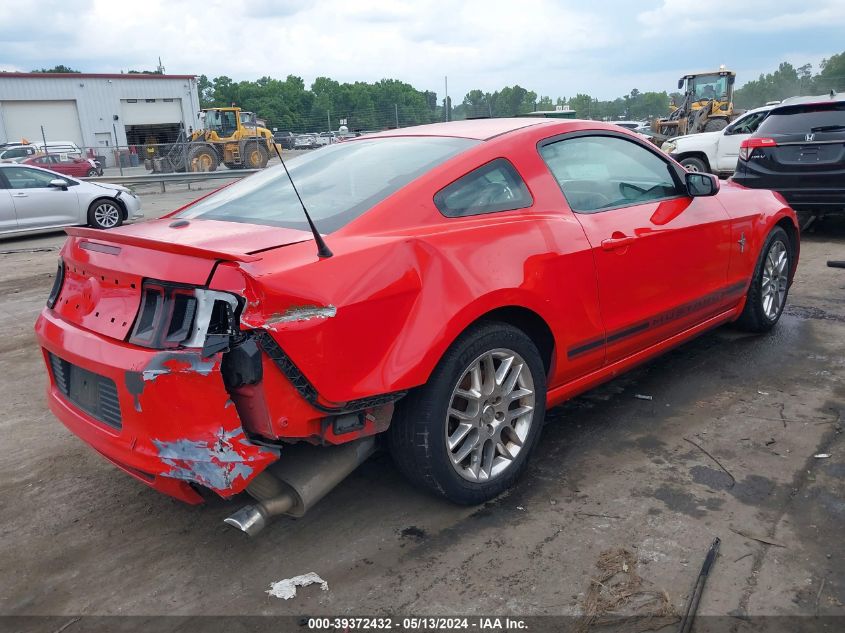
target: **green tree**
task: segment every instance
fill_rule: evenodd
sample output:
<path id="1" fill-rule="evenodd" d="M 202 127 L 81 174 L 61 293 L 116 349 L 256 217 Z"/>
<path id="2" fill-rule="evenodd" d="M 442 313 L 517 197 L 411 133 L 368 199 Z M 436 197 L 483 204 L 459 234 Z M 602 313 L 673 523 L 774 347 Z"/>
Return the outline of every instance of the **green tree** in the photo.
<path id="1" fill-rule="evenodd" d="M 814 78 L 813 83 L 816 94 L 823 94 L 832 90 L 836 92 L 841 92 L 845 91 L 845 52 L 834 55 L 827 59 L 822 60 L 820 64 L 820 71 Z"/>
<path id="2" fill-rule="evenodd" d="M 67 66 L 60 64 L 48 69 L 44 68 L 40 69 L 35 69 L 30 72 L 35 73 L 68 73 L 66 74 L 75 73 L 80 73 L 81 71 L 73 69 Z"/>

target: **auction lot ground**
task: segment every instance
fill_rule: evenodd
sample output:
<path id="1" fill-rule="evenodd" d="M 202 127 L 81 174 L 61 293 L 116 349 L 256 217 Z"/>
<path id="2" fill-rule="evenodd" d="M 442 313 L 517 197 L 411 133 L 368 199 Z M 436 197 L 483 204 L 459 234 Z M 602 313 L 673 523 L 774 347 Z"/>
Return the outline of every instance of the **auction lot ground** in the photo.
<path id="1" fill-rule="evenodd" d="M 31 328 L 50 288 L 62 234 L 0 242 L 0 448 L 0 614 L 65 616 L 182 614 L 405 615 L 468 614 L 580 614 L 601 553 L 620 548 L 631 552 L 644 589 L 665 592 L 673 609 L 681 612 L 708 546 L 717 535 L 723 543 L 701 604 L 700 614 L 731 614 L 737 630 L 754 630 L 759 621 L 741 619 L 745 615 L 845 615 L 845 546 L 841 532 L 845 517 L 845 380 L 845 270 L 825 268 L 827 258 L 845 259 L 845 222 L 829 221 L 803 240 L 799 270 L 784 317 L 772 335 L 754 338 L 723 327 L 549 413 L 541 444 L 526 474 L 512 492 L 480 508 L 460 508 L 410 488 L 383 454 L 364 465 L 302 520 L 279 519 L 253 541 L 221 522 L 248 499 L 190 507 L 152 491 L 115 469 L 54 420 L 43 401 L 46 373 Z M 314 571 L 329 583 L 328 592 L 309 585 L 288 602 L 266 595 L 271 582 Z M 159 215 L 201 194 L 181 186 L 142 199 L 147 218 Z M 689 439 L 718 460 L 730 476 Z"/>

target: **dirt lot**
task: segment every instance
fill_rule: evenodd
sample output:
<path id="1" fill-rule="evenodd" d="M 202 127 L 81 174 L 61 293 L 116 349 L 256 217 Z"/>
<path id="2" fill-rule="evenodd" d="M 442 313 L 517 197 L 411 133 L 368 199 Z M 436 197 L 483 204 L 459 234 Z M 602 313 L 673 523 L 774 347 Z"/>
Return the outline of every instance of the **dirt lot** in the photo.
<path id="1" fill-rule="evenodd" d="M 601 553 L 620 548 L 631 553 L 629 569 L 642 577 L 642 589 L 667 594 L 669 611 L 682 609 L 712 538 L 721 537 L 722 547 L 701 604 L 700 614 L 730 614 L 738 626 L 755 627 L 743 615 L 845 614 L 844 539 L 845 503 L 845 271 L 825 268 L 826 258 L 845 258 L 845 223 L 830 223 L 804 239 L 800 269 L 782 320 L 773 335 L 753 338 L 723 327 L 549 413 L 547 428 L 526 475 L 512 492 L 480 508 L 460 508 L 416 491 L 404 482 L 384 454 L 369 461 L 302 520 L 279 519 L 253 541 L 221 522 L 247 499 L 190 507 L 164 497 L 116 470 L 53 419 L 44 402 L 45 372 L 31 328 L 49 290 L 62 235 L 1 242 L 0 257 L 0 400 L 5 406 L 0 436 L 0 613 L 7 615 L 304 614 L 583 614 Z M 266 595 L 271 582 L 314 571 L 329 583 L 328 592 L 310 585 L 288 602 Z M 143 198 L 148 217 L 174 207 L 197 192 L 184 191 Z"/>

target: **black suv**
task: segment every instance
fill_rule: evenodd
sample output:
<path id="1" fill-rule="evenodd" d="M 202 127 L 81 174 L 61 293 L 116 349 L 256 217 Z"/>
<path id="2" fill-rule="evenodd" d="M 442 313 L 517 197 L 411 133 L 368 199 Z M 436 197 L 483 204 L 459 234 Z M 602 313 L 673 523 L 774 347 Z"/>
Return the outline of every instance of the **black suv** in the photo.
<path id="1" fill-rule="evenodd" d="M 289 131 L 283 132 L 277 132 L 273 134 L 275 142 L 279 144 L 283 149 L 294 149 L 295 145 L 295 137 L 296 135 Z"/>
<path id="2" fill-rule="evenodd" d="M 772 110 L 753 135 L 744 141 L 740 147 L 739 158 L 733 180 L 744 187 L 772 189 L 782 194 L 799 215 L 803 228 L 807 227 L 814 219 L 832 211 L 845 211 L 845 100 L 834 100 L 780 106 Z"/>

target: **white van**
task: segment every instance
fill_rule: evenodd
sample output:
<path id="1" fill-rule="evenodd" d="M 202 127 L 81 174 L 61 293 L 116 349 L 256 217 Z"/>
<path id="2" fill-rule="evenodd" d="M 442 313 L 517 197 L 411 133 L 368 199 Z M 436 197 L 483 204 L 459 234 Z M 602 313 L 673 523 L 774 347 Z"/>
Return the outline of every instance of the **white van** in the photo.
<path id="1" fill-rule="evenodd" d="M 43 142 L 36 142 L 32 143 L 39 153 L 62 154 L 66 154 L 74 157 L 81 158 L 83 154 L 83 150 L 73 142 L 69 141 L 49 141 L 45 143 Z"/>
<path id="2" fill-rule="evenodd" d="M 34 145 L 26 144 L 5 144 L 0 147 L 0 162 L 19 162 L 36 155 L 37 151 Z"/>

